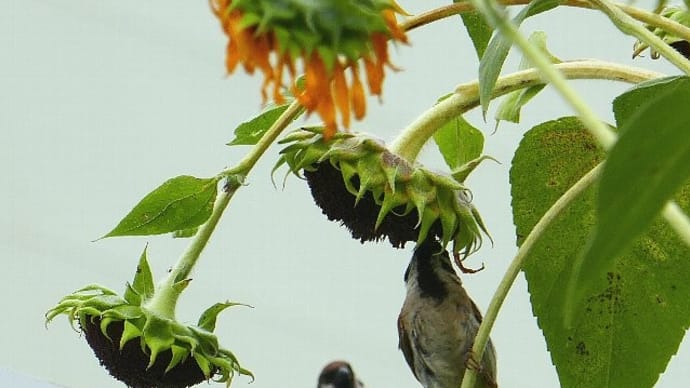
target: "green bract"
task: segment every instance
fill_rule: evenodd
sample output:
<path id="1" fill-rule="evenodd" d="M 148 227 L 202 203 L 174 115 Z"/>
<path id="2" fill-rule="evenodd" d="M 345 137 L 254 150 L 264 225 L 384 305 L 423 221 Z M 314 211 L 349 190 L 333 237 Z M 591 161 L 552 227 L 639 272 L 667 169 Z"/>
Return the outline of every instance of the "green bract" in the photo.
<path id="1" fill-rule="evenodd" d="M 238 9 L 242 11 L 242 26 L 247 27 L 255 27 L 258 33 L 273 31 L 281 51 L 289 53 L 297 58 L 304 52 L 310 53 L 318 49 L 323 59 L 330 58 L 332 62 L 337 55 L 344 55 L 352 61 L 368 56 L 371 51 L 369 40 L 372 33 L 379 32 L 388 35 L 389 29 L 380 12 L 389 9 L 404 13 L 394 0 L 357 0 L 353 1 L 329 0 L 316 2 L 312 1 L 278 0 L 263 1 L 251 0 L 232 0 L 230 6 L 230 10 Z"/>
<path id="2" fill-rule="evenodd" d="M 430 171 L 419 164 L 411 164 L 402 158 L 390 152 L 381 141 L 366 135 L 339 132 L 326 142 L 319 128 L 305 128 L 287 136 L 280 142 L 289 145 L 281 151 L 281 157 L 273 171 L 284 164 L 288 165 L 291 172 L 301 177 L 303 172 L 309 184 L 315 201 L 330 219 L 339 221 L 351 231 L 353 237 L 365 241 L 379 240 L 387 236 L 393 246 L 400 247 L 408 241 L 420 242 L 432 235 L 440 239 L 444 247 L 452 240 L 454 253 L 471 254 L 481 246 L 483 232 L 488 235 L 477 209 L 471 203 L 471 193 L 464 185 L 449 175 Z"/>
<path id="3" fill-rule="evenodd" d="M 215 304 L 202 313 L 197 325 L 184 325 L 148 307 L 147 302 L 156 294 L 145 250 L 141 257 L 133 283 L 127 285 L 123 298 L 115 292 L 98 284 L 86 286 L 65 297 L 46 314 L 46 324 L 61 314 L 66 314 L 71 325 L 76 329 L 74 322 L 78 321 L 81 329 L 85 334 L 87 340 L 101 362 L 114 377 L 128 384 L 140 387 L 147 386 L 187 387 L 212 378 L 229 386 L 236 372 L 254 378 L 251 372 L 241 367 L 233 353 L 220 347 L 214 331 L 217 316 L 222 310 L 241 303 L 228 302 Z M 186 279 L 174 285 L 181 290 L 190 282 Z"/>

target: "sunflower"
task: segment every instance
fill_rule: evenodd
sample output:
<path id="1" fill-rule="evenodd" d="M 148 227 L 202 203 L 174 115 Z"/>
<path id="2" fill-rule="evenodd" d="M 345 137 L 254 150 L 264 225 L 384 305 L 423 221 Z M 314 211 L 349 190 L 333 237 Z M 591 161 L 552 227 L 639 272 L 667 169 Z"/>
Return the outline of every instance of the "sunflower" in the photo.
<path id="1" fill-rule="evenodd" d="M 366 99 L 361 72 L 365 73 L 370 95 L 381 96 L 386 67 L 393 69 L 388 53 L 388 40 L 407 43 L 406 35 L 397 23 L 396 15 L 405 13 L 394 0 L 325 0 L 314 2 L 291 0 L 211 0 L 211 6 L 229 40 L 226 51 L 226 68 L 230 74 L 241 64 L 248 73 L 253 74 L 257 69 L 263 74 L 262 97 L 265 103 L 269 95 L 278 103 L 284 102 L 286 91 L 290 91 L 309 113 L 316 111 L 323 121 L 326 129 L 324 134 L 328 139 L 338 128 L 336 112 L 340 114 L 340 125 L 349 128 L 351 116 L 360 121 L 366 113 Z M 297 87 L 298 70 L 305 75 L 305 82 Z M 284 81 L 286 74 L 291 86 L 287 87 Z"/>

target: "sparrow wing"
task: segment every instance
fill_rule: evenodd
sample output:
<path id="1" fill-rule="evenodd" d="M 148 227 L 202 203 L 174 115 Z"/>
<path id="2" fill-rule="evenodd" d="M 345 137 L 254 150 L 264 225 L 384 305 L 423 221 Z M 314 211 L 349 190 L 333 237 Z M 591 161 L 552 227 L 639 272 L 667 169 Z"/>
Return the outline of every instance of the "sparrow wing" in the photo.
<path id="1" fill-rule="evenodd" d="M 492 388 L 497 388 L 497 383 L 495 382 L 496 376 L 496 356 L 495 349 L 490 339 L 485 348 L 485 349 L 481 364 L 481 369 L 479 372 L 479 376 L 484 379 L 485 387 Z M 472 312 L 477 322 L 481 324 L 482 320 L 483 320 L 482 315 L 474 301 L 470 300 L 472 303 Z M 472 334 L 476 336 L 476 333 Z"/>
<path id="2" fill-rule="evenodd" d="M 418 379 L 420 378 L 416 374 L 414 365 L 415 365 L 411 342 L 410 343 L 409 329 L 405 325 L 404 319 L 402 314 L 400 314 L 397 321 L 399 340 L 399 347 L 402 351 L 405 359 L 409 367 Z"/>

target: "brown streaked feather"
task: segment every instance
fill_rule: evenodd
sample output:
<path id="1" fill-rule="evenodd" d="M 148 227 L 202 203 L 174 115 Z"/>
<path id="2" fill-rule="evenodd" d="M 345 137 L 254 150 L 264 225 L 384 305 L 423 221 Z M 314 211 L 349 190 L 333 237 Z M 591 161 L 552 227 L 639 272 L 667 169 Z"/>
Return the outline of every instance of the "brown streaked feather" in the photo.
<path id="1" fill-rule="evenodd" d="M 486 383 L 488 388 L 497 388 L 498 386 L 495 380 L 496 370 L 495 359 L 495 351 L 493 347 L 493 344 L 489 341 L 486 345 L 482 359 L 486 359 L 491 353 L 490 358 L 495 361 L 492 363 L 490 362 L 485 365 L 482 362 L 481 364 L 488 367 L 491 369 L 483 369 L 478 371 L 479 375 L 483 378 Z M 472 312 L 474 316 L 480 324 L 483 320 L 482 315 L 474 301 L 470 299 L 472 306 Z"/>
<path id="2" fill-rule="evenodd" d="M 398 328 L 399 340 L 399 348 L 403 353 L 405 359 L 408 365 L 417 379 L 420 379 L 416 374 L 414 364 L 414 355 L 412 351 L 412 347 L 410 342 L 410 338 L 408 334 L 408 330 L 405 326 L 401 314 L 398 318 L 397 324 Z"/>

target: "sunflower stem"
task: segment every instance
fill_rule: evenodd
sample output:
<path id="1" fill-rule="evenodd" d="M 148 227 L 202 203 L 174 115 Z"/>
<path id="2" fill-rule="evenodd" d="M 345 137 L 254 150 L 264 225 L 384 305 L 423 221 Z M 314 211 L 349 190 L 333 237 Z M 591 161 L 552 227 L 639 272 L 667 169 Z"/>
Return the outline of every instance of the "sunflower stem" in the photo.
<path id="1" fill-rule="evenodd" d="M 570 86 L 564 73 L 559 70 L 557 65 L 553 65 L 545 55 L 525 38 L 494 0 L 471 0 L 475 6 L 490 23 L 498 28 L 503 35 L 513 41 L 515 45 L 519 47 L 523 54 L 540 72 L 549 83 L 554 86 L 564 99 L 575 111 L 585 126 L 603 148 L 609 150 L 614 144 L 617 138 L 616 134 L 607 127 L 581 98 Z M 495 320 L 498 311 L 514 281 L 515 277 L 519 271 L 525 254 L 520 259 L 510 266 L 491 303 L 493 307 L 492 312 L 481 324 L 472 351 L 477 358 L 481 359 L 491 328 Z M 668 217 L 668 210 L 664 210 L 663 214 L 672 227 L 680 234 L 685 241 L 690 241 L 690 222 L 684 214 L 673 213 L 678 218 Z M 468 368 L 461 387 L 466 388 L 473 387 L 476 379 L 476 372 Z M 535 239 L 541 235 L 543 228 L 539 229 L 535 227 L 530 234 Z M 518 254 L 524 250 L 528 251 L 531 245 L 526 248 L 524 243 Z M 547 213 L 563 200 L 562 196 Z M 674 203 L 665 207 L 673 212 Z M 592 0 L 601 6 L 603 0 Z M 568 195 L 572 191 L 572 187 L 564 196 Z M 681 223 L 679 218 L 686 222 Z M 650 42 L 643 40 L 646 44 Z"/>
<path id="2" fill-rule="evenodd" d="M 222 190 L 217 196 L 211 216 L 199 229 L 184 253 L 170 271 L 167 277 L 157 285 L 153 297 L 146 302 L 144 307 L 164 318 L 174 319 L 177 301 L 189 281 L 189 277 L 203 250 L 206 246 L 218 223 L 236 191 L 243 185 L 245 178 L 260 158 L 280 134 L 302 111 L 302 106 L 295 100 L 278 118 L 251 150 L 237 165 L 218 174 L 218 179 L 225 179 Z"/>
<path id="3" fill-rule="evenodd" d="M 479 102 L 479 81 L 475 80 L 470 83 L 459 85 L 456 89 L 454 94 L 440 102 L 425 112 L 409 125 L 396 139 L 390 146 L 390 150 L 410 162 L 414 162 L 422 148 L 439 128 L 454 118 L 478 106 Z M 647 70 L 601 61 L 588 60 L 567 62 L 552 66 L 561 72 L 566 79 L 595 79 L 616 80 L 631 83 L 637 83 L 647 80 L 664 76 L 663 74 Z M 497 81 L 492 95 L 492 99 L 516 90 L 546 83 L 539 70 L 535 68 L 514 73 L 501 77 Z"/>
<path id="4" fill-rule="evenodd" d="M 651 26 L 659 28 L 683 40 L 690 41 L 690 28 L 668 18 L 652 12 L 623 3 L 609 3 L 610 7 L 616 8 L 634 19 Z M 440 7 L 411 17 L 400 23 L 401 28 L 406 31 L 409 31 L 445 18 L 464 13 L 474 11 L 475 8 L 470 1 L 464 1 Z M 588 9 L 592 9 L 595 7 L 589 1 L 577 0 L 566 0 L 560 5 Z M 505 6 L 511 6 L 524 5 L 528 4 L 530 0 L 502 0 L 498 2 Z"/>
<path id="5" fill-rule="evenodd" d="M 686 74 L 690 74 L 690 61 L 652 32 L 643 26 L 635 22 L 633 18 L 607 0 L 589 0 L 593 5 L 607 15 L 614 25 L 623 33 L 634 36 L 664 57 L 670 62 Z"/>
<path id="6" fill-rule="evenodd" d="M 177 301 L 189 280 L 188 277 L 215 229 L 223 213 L 229 204 L 234 194 L 241 185 L 241 180 L 238 179 L 233 181 L 229 179 L 216 199 L 212 213 L 209 219 L 200 227 L 191 243 L 176 265 L 172 269 L 164 280 L 158 284 L 152 298 L 143 306 L 163 317 L 170 319 L 175 319 L 175 310 Z"/>
<path id="7" fill-rule="evenodd" d="M 304 109 L 298 101 L 294 100 L 288 107 L 276 120 L 272 125 L 256 144 L 250 153 L 249 153 L 235 166 L 225 170 L 218 175 L 229 176 L 238 174 L 246 176 L 254 166 L 258 160 L 273 143 L 286 127 L 301 114 L 303 113 Z"/>
<path id="8" fill-rule="evenodd" d="M 601 162 L 581 178 L 562 195 L 544 214 L 524 240 L 513 260 L 506 271 L 494 294 L 480 326 L 473 345 L 472 351 L 477 359 L 482 359 L 482 355 L 489 339 L 489 335 L 504 301 L 515 280 L 522 269 L 525 258 L 529 255 L 537 240 L 558 215 L 581 193 L 597 180 L 603 168 L 603 164 Z M 474 388 L 477 376 L 477 372 L 472 368 L 468 368 L 464 376 L 461 388 Z"/>

